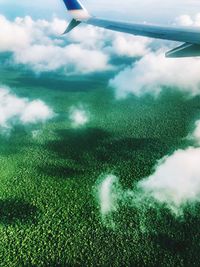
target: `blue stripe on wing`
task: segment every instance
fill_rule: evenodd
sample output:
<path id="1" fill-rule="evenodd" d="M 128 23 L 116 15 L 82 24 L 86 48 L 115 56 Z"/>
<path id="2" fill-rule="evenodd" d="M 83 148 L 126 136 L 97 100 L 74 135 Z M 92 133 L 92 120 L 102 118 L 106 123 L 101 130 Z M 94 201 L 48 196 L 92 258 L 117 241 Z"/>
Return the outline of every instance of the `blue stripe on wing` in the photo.
<path id="1" fill-rule="evenodd" d="M 80 3 L 76 0 L 63 0 L 68 10 L 82 10 L 83 9 Z"/>

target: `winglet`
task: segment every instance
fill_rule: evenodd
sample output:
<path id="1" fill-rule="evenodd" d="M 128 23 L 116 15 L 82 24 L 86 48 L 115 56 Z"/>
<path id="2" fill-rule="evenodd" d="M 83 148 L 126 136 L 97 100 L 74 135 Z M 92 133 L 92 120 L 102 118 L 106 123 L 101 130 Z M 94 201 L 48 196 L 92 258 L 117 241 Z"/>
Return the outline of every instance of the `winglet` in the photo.
<path id="1" fill-rule="evenodd" d="M 91 17 L 89 13 L 80 2 L 79 0 L 63 0 L 68 11 L 74 20 L 75 19 L 77 21 L 86 21 Z"/>
<path id="2" fill-rule="evenodd" d="M 74 19 L 73 18 L 67 28 L 63 34 L 64 35 L 70 32 L 71 31 L 81 23 L 81 22 Z"/>
<path id="3" fill-rule="evenodd" d="M 200 45 L 194 44 L 186 43 L 182 45 L 173 49 L 166 53 L 166 57 L 170 58 L 174 58 L 189 57 L 199 57 L 200 55 Z"/>

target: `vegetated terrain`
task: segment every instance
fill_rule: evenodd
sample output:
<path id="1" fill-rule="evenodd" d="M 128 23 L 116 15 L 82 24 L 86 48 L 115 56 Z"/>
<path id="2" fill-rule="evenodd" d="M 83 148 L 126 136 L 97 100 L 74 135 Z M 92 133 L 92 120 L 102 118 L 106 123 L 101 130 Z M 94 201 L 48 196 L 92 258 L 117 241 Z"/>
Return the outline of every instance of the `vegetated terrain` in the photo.
<path id="1" fill-rule="evenodd" d="M 94 188 L 97 180 L 102 174 L 113 173 L 120 177 L 120 182 L 125 189 L 132 188 L 133 182 L 150 175 L 157 160 L 179 148 L 185 147 L 187 141 L 183 138 L 188 135 L 199 112 L 200 105 L 199 98 L 190 100 L 169 88 L 156 100 L 150 96 L 138 98 L 131 96 L 126 99 L 115 101 L 114 92 L 107 84 L 113 73 L 98 75 L 69 77 L 55 74 L 45 74 L 38 76 L 22 70 L 15 70 L 2 68 L 0 76 L 1 83 L 9 86 L 18 96 L 33 99 L 41 99 L 55 110 L 57 116 L 48 123 L 28 126 L 14 125 L 9 135 L 2 134 L 0 140 L 0 266 L 105 266 L 199 266 L 200 236 L 199 226 L 200 218 L 198 205 L 194 211 L 186 210 L 184 219 L 177 219 L 164 207 L 158 210 L 149 209 L 144 213 L 146 225 L 146 231 L 141 231 L 138 220 L 141 211 L 130 207 L 123 207 L 116 216 L 118 227 L 114 229 L 108 228 L 102 224 L 99 207 L 94 195 Z M 69 107 L 84 104 L 91 113 L 91 122 L 82 128 L 72 129 L 68 116 Z"/>

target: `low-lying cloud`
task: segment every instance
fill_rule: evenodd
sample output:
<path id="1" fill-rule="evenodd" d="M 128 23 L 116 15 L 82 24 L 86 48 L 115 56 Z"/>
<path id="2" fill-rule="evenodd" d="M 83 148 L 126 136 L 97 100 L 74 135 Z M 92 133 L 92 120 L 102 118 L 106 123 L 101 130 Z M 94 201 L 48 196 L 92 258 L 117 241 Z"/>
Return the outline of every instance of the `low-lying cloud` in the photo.
<path id="1" fill-rule="evenodd" d="M 102 216 L 105 216 L 112 212 L 116 211 L 117 209 L 117 190 L 116 185 L 120 184 L 119 183 L 119 179 L 115 176 L 110 174 L 105 177 L 102 178 L 104 178 L 99 189 L 99 193 L 98 191 L 99 196 L 101 212 Z"/>
<path id="2" fill-rule="evenodd" d="M 73 128 L 77 128 L 82 127 L 88 124 L 90 120 L 90 116 L 91 117 L 89 112 L 84 106 L 80 105 L 81 106 L 72 106 L 70 109 L 69 114 L 69 118 L 71 122 L 71 124 Z"/>
<path id="3" fill-rule="evenodd" d="M 130 94 L 133 94 L 137 96 L 141 96 L 147 94 L 151 94 L 157 97 L 161 91 L 166 90 L 170 88 L 181 91 L 191 96 L 195 96 L 200 94 L 200 58 L 196 58 L 174 59 L 165 58 L 163 48 L 161 52 L 154 53 L 150 53 L 146 55 L 136 62 L 130 67 L 126 68 L 119 73 L 110 81 L 110 85 L 115 88 L 117 97 L 121 98 L 125 97 Z"/>
<path id="4" fill-rule="evenodd" d="M 138 183 L 138 188 L 143 190 L 142 191 L 146 194 L 162 204 L 166 204 L 171 210 L 177 213 L 187 204 L 200 201 L 200 167 L 199 163 L 200 153 L 200 148 L 190 147 L 184 150 L 178 150 L 174 152 L 171 156 L 167 156 L 158 162 L 152 175 L 144 179 Z"/>
<path id="5" fill-rule="evenodd" d="M 36 72 L 56 71 L 62 68 L 64 72 L 72 74 L 83 73 L 90 73 L 96 71 L 104 71 L 109 69 L 108 61 L 108 57 L 99 51 L 95 50 L 91 51 L 80 46 L 75 44 L 72 44 L 65 47 L 61 47 L 53 45 L 35 45 L 28 48 L 15 54 L 14 59 L 16 63 L 27 65 L 31 68 Z M 92 59 L 88 61 L 88 58 Z"/>
<path id="6" fill-rule="evenodd" d="M 99 186 L 99 199 L 101 215 L 103 220 L 108 216 L 117 211 L 119 202 L 129 206 L 134 206 L 138 208 L 146 203 L 146 208 L 148 208 L 150 203 L 156 207 L 156 202 L 158 208 L 160 203 L 160 205 L 165 205 L 171 212 L 177 216 L 183 215 L 185 206 L 199 202 L 200 202 L 200 167 L 199 163 L 200 153 L 200 148 L 195 148 L 191 147 L 184 150 L 177 150 L 172 155 L 162 158 L 157 164 L 152 175 L 143 179 L 134 186 L 134 190 L 129 190 L 125 191 L 120 187 L 119 178 L 109 174 L 105 176 L 103 181 Z"/>
<path id="7" fill-rule="evenodd" d="M 13 21 L 8 20 L 5 16 L 0 15 L 0 37 L 1 41 L 0 48 L 0 52 L 12 52 L 12 60 L 14 64 L 21 64 L 38 72 L 57 71 L 61 69 L 68 74 L 80 74 L 96 72 L 109 70 L 111 68 L 110 59 L 114 56 L 136 57 L 141 56 L 147 53 L 150 40 L 127 35 L 96 28 L 91 26 L 81 26 L 75 29 L 69 34 L 63 37 L 61 34 L 63 33 L 67 26 L 66 21 L 55 18 L 51 21 L 43 20 L 33 20 L 31 17 L 27 16 L 23 18 L 17 18 Z"/>
<path id="8" fill-rule="evenodd" d="M 19 123 L 26 125 L 26 124 L 41 123 L 45 122 L 47 120 L 52 118 L 54 114 L 52 109 L 47 106 L 43 101 L 39 100 L 35 100 L 31 101 L 26 98 L 21 98 L 12 93 L 9 88 L 4 87 L 0 87 L 0 127 L 5 130 L 6 129 L 10 129 L 14 124 Z"/>
<path id="9" fill-rule="evenodd" d="M 200 13 L 196 14 L 195 16 L 191 16 L 186 14 L 180 16 L 176 18 L 175 23 L 182 26 L 190 26 L 199 27 L 200 25 Z"/>
<path id="10" fill-rule="evenodd" d="M 76 44 L 70 43 L 68 39 L 60 36 L 67 26 L 67 22 L 54 18 L 52 21 L 40 20 L 33 21 L 31 17 L 17 18 L 12 22 L 1 15 L 0 18 L 0 39 L 2 40 L 0 46 L 0 52 L 11 52 L 13 55 L 12 59 L 14 64 L 22 64 L 32 69 L 36 72 L 56 71 L 63 68 L 66 73 L 87 73 L 106 70 L 110 68 L 109 62 L 109 56 L 96 48 L 91 49 L 88 47 L 80 43 Z"/>
<path id="11" fill-rule="evenodd" d="M 176 216 L 183 216 L 186 207 L 193 205 L 200 202 L 200 166 L 199 162 L 200 156 L 200 147 L 196 146 L 191 146 L 185 149 L 179 149 L 170 155 L 168 155 L 158 161 L 152 171 L 152 175 L 149 176 L 142 179 L 138 182 L 133 182 L 133 190 L 125 190 L 121 187 L 119 178 L 112 174 L 108 174 L 101 177 L 97 187 L 97 197 L 103 222 L 109 226 L 114 227 L 115 223 L 111 214 L 118 212 L 120 205 L 133 207 L 139 210 L 143 210 L 152 207 L 157 208 L 165 206 L 170 212 Z M 199 121 L 197 121 L 194 132 L 190 136 L 195 144 L 200 144 L 199 125 Z"/>

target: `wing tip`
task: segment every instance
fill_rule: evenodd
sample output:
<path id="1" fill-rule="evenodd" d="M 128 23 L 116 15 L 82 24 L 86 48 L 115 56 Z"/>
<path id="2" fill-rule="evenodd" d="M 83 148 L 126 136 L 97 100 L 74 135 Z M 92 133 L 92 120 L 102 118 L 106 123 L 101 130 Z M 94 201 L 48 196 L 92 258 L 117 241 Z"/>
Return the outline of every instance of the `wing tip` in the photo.
<path id="1" fill-rule="evenodd" d="M 89 19 L 90 18 L 91 18 L 90 14 L 89 13 L 82 4 L 79 0 L 63 0 L 67 9 L 69 13 L 75 20 L 80 21 L 85 21 Z"/>

